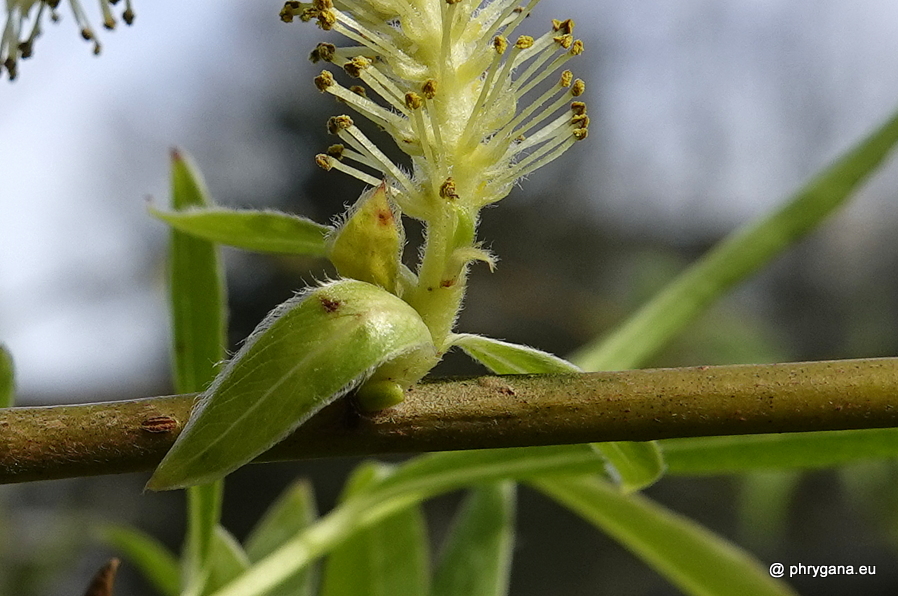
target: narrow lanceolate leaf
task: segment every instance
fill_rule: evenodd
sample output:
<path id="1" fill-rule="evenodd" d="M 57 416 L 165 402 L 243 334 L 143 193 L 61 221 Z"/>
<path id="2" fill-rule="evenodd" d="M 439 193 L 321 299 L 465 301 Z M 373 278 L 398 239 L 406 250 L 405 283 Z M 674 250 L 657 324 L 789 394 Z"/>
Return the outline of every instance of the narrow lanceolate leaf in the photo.
<path id="1" fill-rule="evenodd" d="M 412 505 L 388 516 L 377 523 L 356 533 L 332 551 L 327 557 L 324 569 L 321 596 L 355 596 L 362 593 L 371 596 L 392 596 L 398 594 L 428 594 L 429 565 L 428 542 L 423 513 L 419 505 Z M 365 491 L 390 472 L 387 467 L 379 464 L 369 463 L 361 466 L 355 471 L 343 496 L 344 501 Z"/>
<path id="2" fill-rule="evenodd" d="M 530 347 L 506 342 L 472 334 L 458 334 L 453 337 L 452 344 L 458 346 L 472 358 L 478 361 L 497 374 L 569 373 L 582 371 L 579 367 L 556 356 Z"/>
<path id="3" fill-rule="evenodd" d="M 214 243 L 173 230 L 171 237 L 169 272 L 169 287 L 172 313 L 174 376 L 176 392 L 183 393 L 202 391 L 215 376 L 215 366 L 224 356 L 226 345 L 226 300 L 223 269 Z M 201 176 L 186 156 L 178 152 L 172 152 L 172 206 L 177 211 L 210 205 L 211 201 Z"/>
<path id="4" fill-rule="evenodd" d="M 0 344 L 0 408 L 12 407 L 14 403 L 15 393 L 15 379 L 13 359 L 11 355 L 4 345 Z"/>
<path id="5" fill-rule="evenodd" d="M 557 446 L 436 453 L 419 457 L 399 467 L 395 472 L 362 493 L 349 499 L 250 568 L 246 573 L 213 596 L 264 596 L 298 571 L 357 532 L 372 525 L 401 510 L 433 496 L 472 485 L 508 479 L 520 480 L 551 474 L 597 473 L 603 469 L 602 459 L 587 445 Z"/>
<path id="6" fill-rule="evenodd" d="M 508 591 L 509 576 L 511 568 L 514 534 L 515 484 L 507 481 L 484 485 L 471 489 L 456 518 L 435 573 L 431 596 L 504 596 Z"/>
<path id="7" fill-rule="evenodd" d="M 150 209 L 151 214 L 167 223 L 175 229 L 188 235 L 221 244 L 258 252 L 321 256 L 325 255 L 325 237 L 331 228 L 302 217 L 275 211 L 242 210 L 206 207 L 172 212 Z"/>
<path id="8" fill-rule="evenodd" d="M 898 429 L 864 429 L 858 430 L 735 436 L 708 437 L 664 440 L 661 445 L 669 466 L 669 473 L 679 475 L 711 475 L 740 473 L 759 470 L 790 469 L 815 469 L 836 467 L 857 461 L 898 457 Z"/>
<path id="9" fill-rule="evenodd" d="M 248 462 L 280 440 L 319 410 L 355 386 L 379 366 L 399 356 L 416 350 L 434 351 L 428 329 L 415 311 L 399 298 L 370 284 L 353 280 L 345 280 L 331 283 L 290 300 L 280 306 L 266 318 L 203 396 L 186 427 L 151 479 L 148 487 L 156 490 L 182 487 L 219 478 Z"/>
<path id="10" fill-rule="evenodd" d="M 210 384 L 215 375 L 215 365 L 224 358 L 226 346 L 226 294 L 223 268 L 214 243 L 173 230 L 171 236 L 169 279 L 172 325 L 174 385 L 179 393 L 199 392 Z M 219 521 L 223 488 L 219 481 L 208 485 L 192 487 L 188 492 L 187 528 L 182 571 L 183 593 L 189 596 L 200 596 L 211 568 L 208 562 L 214 542 L 214 533 Z M 172 157 L 172 208 L 176 211 L 207 207 L 212 203 L 201 175 L 186 155 L 174 150 Z"/>
<path id="11" fill-rule="evenodd" d="M 315 501 L 311 483 L 305 480 L 299 480 L 287 488 L 269 508 L 251 532 L 245 543 L 245 549 L 250 561 L 254 563 L 269 555 L 286 542 L 314 522 L 317 516 Z M 269 592 L 268 596 L 313 596 L 315 592 L 315 576 L 309 569 L 302 569 L 289 578 L 277 588 Z"/>
<path id="12" fill-rule="evenodd" d="M 154 588 L 164 596 L 179 596 L 180 570 L 179 563 L 175 555 L 156 539 L 134 528 L 116 525 L 108 525 L 101 528 L 100 532 L 102 539 L 131 564 L 135 566 Z"/>
<path id="13" fill-rule="evenodd" d="M 459 334 L 454 337 L 452 344 L 460 347 L 470 356 L 497 374 L 540 374 L 582 372 L 579 367 L 551 354 L 525 346 L 505 342 L 471 334 Z M 636 443 L 632 442 L 595 443 L 595 448 L 602 454 L 608 465 L 609 472 L 625 491 L 639 490 L 652 484 L 663 475 L 665 468 L 663 457 L 655 442 Z"/>
<path id="14" fill-rule="evenodd" d="M 735 594 L 750 594 L 754 596 L 796 596 L 794 591 L 784 583 L 773 579 L 765 566 L 737 546 L 716 535 L 689 519 L 668 510 L 638 494 L 624 495 L 612 485 L 593 476 L 551 476 L 533 481 L 533 485 L 609 534 L 674 584 L 685 594 L 693 596 L 729 596 Z"/>
<path id="15" fill-rule="evenodd" d="M 586 370 L 619 370 L 639 367 L 687 324 L 735 285 L 755 272 L 818 226 L 850 197 L 878 168 L 898 142 L 898 112 L 867 137 L 814 177 L 779 210 L 733 233 L 673 281 L 653 299 L 608 336 L 586 345 L 571 358 Z"/>

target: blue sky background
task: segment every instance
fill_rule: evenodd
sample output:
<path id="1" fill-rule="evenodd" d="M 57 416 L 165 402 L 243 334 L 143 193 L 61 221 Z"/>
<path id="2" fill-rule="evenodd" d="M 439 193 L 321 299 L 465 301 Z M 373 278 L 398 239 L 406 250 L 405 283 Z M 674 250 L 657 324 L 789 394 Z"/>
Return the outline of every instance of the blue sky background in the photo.
<path id="1" fill-rule="evenodd" d="M 208 181 L 213 195 L 262 196 L 284 184 L 283 168 L 309 168 L 317 147 L 307 149 L 308 161 L 294 162 L 269 144 L 259 97 L 278 88 L 278 76 L 308 76 L 308 93 L 295 101 L 320 101 L 310 82 L 317 68 L 304 62 L 308 51 L 324 34 L 311 25 L 282 25 L 276 18 L 281 2 L 137 0 L 135 25 L 112 32 L 98 30 L 104 53 L 97 59 L 78 35 L 67 6 L 61 7 L 62 23 L 46 26 L 33 58 L 20 64 L 19 81 L 0 81 L 0 338 L 16 356 L 21 394 L 29 400 L 140 396 L 158 386 L 167 361 L 162 252 L 166 229 L 145 214 L 146 197 L 167 198 L 167 150 L 176 144 L 190 151 L 204 170 L 217 172 Z M 574 16 L 588 52 L 574 70 L 588 82 L 588 99 L 594 119 L 589 142 L 524 183 L 544 190 L 573 163 L 596 189 L 601 202 L 584 197 L 585 216 L 611 218 L 626 230 L 672 238 L 729 229 L 772 207 L 810 175 L 898 107 L 898 5 L 889 0 L 850 3 L 827 0 L 580 2 L 545 0 L 527 24 L 528 32 L 540 32 L 549 18 Z M 850 252 L 864 247 L 865 238 L 888 234 L 895 223 L 898 175 L 894 166 L 882 174 L 828 231 Z M 95 26 L 99 11 L 89 7 Z"/>

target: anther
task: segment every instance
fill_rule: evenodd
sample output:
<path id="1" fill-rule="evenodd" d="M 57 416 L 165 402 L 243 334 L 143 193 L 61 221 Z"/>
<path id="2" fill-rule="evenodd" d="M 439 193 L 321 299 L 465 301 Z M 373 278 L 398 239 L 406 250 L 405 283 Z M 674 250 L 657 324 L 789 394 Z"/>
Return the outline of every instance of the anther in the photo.
<path id="1" fill-rule="evenodd" d="M 327 129 L 330 134 L 336 134 L 353 126 L 354 124 L 351 118 L 346 115 L 342 115 L 333 117 L 328 120 Z"/>
<path id="2" fill-rule="evenodd" d="M 416 110 L 422 106 L 423 102 L 422 98 L 417 93 L 411 92 L 405 93 L 405 104 L 409 109 Z"/>
<path id="3" fill-rule="evenodd" d="M 319 43 L 311 53 L 309 58 L 313 63 L 317 63 L 319 61 L 331 62 L 335 56 L 336 50 L 336 46 L 329 43 Z"/>
<path id="4" fill-rule="evenodd" d="M 326 71 L 322 71 L 321 74 L 315 77 L 314 80 L 315 85 L 320 92 L 325 92 L 327 89 L 335 84 L 335 81 L 333 76 L 330 72 Z"/>
<path id="5" fill-rule="evenodd" d="M 435 97 L 437 89 L 437 84 L 436 80 L 432 79 L 428 79 L 422 86 L 422 92 L 427 99 L 431 100 Z"/>
<path id="6" fill-rule="evenodd" d="M 357 56 L 348 61 L 343 67 L 346 73 L 355 78 L 360 77 L 362 71 L 370 67 L 371 61 L 363 56 Z"/>
<path id="7" fill-rule="evenodd" d="M 563 21 L 553 19 L 552 24 L 553 30 L 560 32 L 563 34 L 572 34 L 574 27 L 574 23 L 572 19 L 567 19 Z"/>
<path id="8" fill-rule="evenodd" d="M 454 200 L 459 198 L 454 180 L 452 177 L 448 177 L 440 187 L 439 194 L 442 198 L 447 199 L 452 199 Z"/>
<path id="9" fill-rule="evenodd" d="M 570 70 L 566 70 L 562 72 L 559 83 L 560 87 L 568 87 L 572 85 L 573 79 L 573 74 Z"/>
<path id="10" fill-rule="evenodd" d="M 526 35 L 521 35 L 514 44 L 517 49 L 527 49 L 533 46 L 534 42 L 534 38 Z"/>
<path id="11" fill-rule="evenodd" d="M 285 3 L 279 14 L 279 16 L 283 22 L 292 23 L 295 15 L 300 9 L 300 2 L 291 0 L 286 2 Z"/>

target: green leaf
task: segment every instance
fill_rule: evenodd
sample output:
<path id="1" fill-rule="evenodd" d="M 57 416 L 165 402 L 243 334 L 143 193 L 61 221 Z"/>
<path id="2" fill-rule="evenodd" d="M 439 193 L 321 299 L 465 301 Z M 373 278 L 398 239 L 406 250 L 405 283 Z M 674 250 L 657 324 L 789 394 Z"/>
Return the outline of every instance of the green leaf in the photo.
<path id="1" fill-rule="evenodd" d="M 514 534 L 515 485 L 510 481 L 475 487 L 471 489 L 456 518 L 435 573 L 431 596 L 503 596 L 507 594 L 511 567 Z"/>
<path id="2" fill-rule="evenodd" d="M 226 299 L 223 269 L 215 246 L 210 242 L 192 237 L 174 230 L 171 235 L 169 274 L 169 288 L 172 314 L 174 375 L 175 388 L 178 393 L 200 392 L 215 376 L 215 366 L 224 356 L 226 345 Z M 176 151 L 172 154 L 172 203 L 175 210 L 206 206 L 211 202 L 200 174 L 185 155 Z"/>
<path id="3" fill-rule="evenodd" d="M 586 370 L 619 370 L 639 367 L 686 325 L 732 287 L 757 271 L 819 225 L 849 198 L 880 165 L 898 141 L 898 112 L 889 120 L 813 178 L 780 209 L 733 233 L 680 275 L 654 298 L 609 335 L 586 345 L 573 355 L 572 360 Z"/>
<path id="4" fill-rule="evenodd" d="M 661 478 L 666 469 L 664 458 L 656 442 L 608 442 L 592 444 L 606 458 L 608 472 L 625 492 L 632 492 L 646 488 Z"/>
<path id="5" fill-rule="evenodd" d="M 403 509 L 356 533 L 332 551 L 327 558 L 323 576 L 321 596 L 353 596 L 360 594 L 375 596 L 391 596 L 395 594 L 425 594 L 429 593 L 428 580 L 429 557 L 427 535 L 422 510 L 417 504 Z M 367 462 L 358 468 L 347 486 L 344 500 L 362 493 L 388 473 L 389 467 Z"/>
<path id="6" fill-rule="evenodd" d="M 204 240 L 257 252 L 318 256 L 325 256 L 325 237 L 331 228 L 302 217 L 275 211 L 242 210 L 208 207 L 191 209 L 179 212 L 167 212 L 150 208 L 150 213 L 179 231 Z"/>
<path id="7" fill-rule="evenodd" d="M 190 487 L 187 492 L 187 528 L 182 563 L 182 582 L 185 587 L 184 592 L 187 596 L 192 596 L 207 593 L 205 587 L 213 568 L 211 562 L 217 538 L 216 533 L 220 518 L 223 498 L 223 486 L 221 482 L 215 482 L 203 485 Z"/>
<path id="8" fill-rule="evenodd" d="M 550 474 L 598 473 L 603 469 L 602 459 L 587 445 L 556 446 L 435 453 L 413 459 L 380 482 L 368 486 L 365 491 L 349 499 L 248 570 L 245 574 L 218 592 L 213 596 L 262 596 L 317 558 L 354 534 L 405 508 L 415 505 L 430 497 L 474 484 L 510 479 L 520 480 Z"/>
<path id="9" fill-rule="evenodd" d="M 280 497 L 269 508 L 247 538 L 245 548 L 251 562 L 255 563 L 270 554 L 313 522 L 317 516 L 315 501 L 311 483 L 305 480 L 299 480 L 284 490 Z M 288 579 L 276 589 L 270 592 L 268 596 L 314 596 L 314 575 L 307 570 L 301 570 Z"/>
<path id="10" fill-rule="evenodd" d="M 668 473 L 679 475 L 705 475 L 738 473 L 757 470 L 790 469 L 815 469 L 836 467 L 855 461 L 898 457 L 898 429 L 863 429 L 857 430 L 734 436 L 707 437 L 663 440 L 661 444 L 668 466 Z"/>
<path id="11" fill-rule="evenodd" d="M 533 485 L 609 534 L 664 576 L 686 594 L 694 596 L 729 596 L 735 594 L 758 596 L 795 596 L 795 592 L 784 583 L 773 579 L 763 565 L 746 552 L 687 518 L 670 511 L 638 494 L 623 494 L 612 485 L 595 477 L 554 476 L 533 481 Z"/>
<path id="12" fill-rule="evenodd" d="M 471 334 L 459 334 L 454 336 L 452 344 L 460 347 L 470 356 L 497 374 L 539 374 L 582 372 L 579 367 L 553 355 L 525 346 L 505 342 Z M 652 484 L 664 474 L 665 466 L 662 454 L 654 442 L 612 442 L 608 443 L 597 443 L 593 446 L 605 457 L 610 474 L 628 491 L 639 490 Z"/>
<path id="13" fill-rule="evenodd" d="M 472 334 L 458 334 L 453 336 L 451 344 L 459 347 L 472 358 L 478 361 L 496 374 L 562 373 L 583 372 L 580 368 L 554 355 L 526 346 L 506 342 Z"/>
<path id="14" fill-rule="evenodd" d="M 331 283 L 291 299 L 269 314 L 204 395 L 185 428 L 150 480 L 148 487 L 155 490 L 174 488 L 219 478 L 251 460 L 288 434 L 319 410 L 354 387 L 377 367 L 401 355 L 422 351 L 430 359 L 434 350 L 428 329 L 416 312 L 407 304 L 388 292 L 369 284 L 351 279 Z"/>
<path id="15" fill-rule="evenodd" d="M 151 584 L 157 590 L 164 596 L 178 596 L 180 592 L 180 570 L 177 558 L 162 544 L 154 538 L 134 528 L 112 524 L 101 527 L 100 534 L 102 540 L 118 551 L 138 569 Z"/>
<path id="16" fill-rule="evenodd" d="M 0 343 L 0 408 L 6 408 L 14 406 L 15 392 L 15 377 L 14 364 L 11 355 L 4 345 Z"/>
<path id="17" fill-rule="evenodd" d="M 245 549 L 251 561 L 255 562 L 265 557 L 290 538 L 313 522 L 317 516 L 315 500 L 311 483 L 302 478 L 286 488 L 278 498 L 269 508 L 250 533 L 245 544 Z"/>
<path id="18" fill-rule="evenodd" d="M 181 394 L 202 391 L 215 377 L 215 365 L 224 358 L 227 337 L 226 294 L 223 269 L 217 249 L 213 243 L 173 230 L 171 234 L 169 288 L 172 314 L 173 368 L 175 389 Z M 187 532 L 182 563 L 183 585 L 188 596 L 200 595 L 211 570 L 208 562 L 215 539 L 214 533 L 220 518 L 223 485 L 219 482 L 204 486 L 191 487 L 188 492 Z M 172 157 L 172 206 L 176 211 L 207 206 L 212 203 L 201 175 L 186 155 L 174 150 Z"/>
<path id="19" fill-rule="evenodd" d="M 789 514 L 794 501 L 794 496 L 802 475 L 795 471 L 759 471 L 741 475 L 738 479 L 740 483 L 737 503 L 740 531 L 744 543 L 751 545 L 765 546 L 767 551 L 782 543 L 788 524 Z"/>
<path id="20" fill-rule="evenodd" d="M 251 562 L 237 540 L 222 526 L 216 525 L 212 539 L 208 565 L 208 578 L 202 594 L 210 594 L 234 579 L 248 569 Z"/>

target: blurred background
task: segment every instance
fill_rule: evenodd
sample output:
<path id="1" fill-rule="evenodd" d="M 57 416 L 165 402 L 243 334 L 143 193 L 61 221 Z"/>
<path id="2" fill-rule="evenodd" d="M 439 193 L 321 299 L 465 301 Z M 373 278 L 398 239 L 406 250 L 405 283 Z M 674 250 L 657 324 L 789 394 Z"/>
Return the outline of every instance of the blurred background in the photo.
<path id="1" fill-rule="evenodd" d="M 898 108 L 898 5 L 886 0 L 850 3 L 833 0 L 645 1 L 544 0 L 524 26 L 525 33 L 542 33 L 551 18 L 574 18 L 588 51 L 573 68 L 586 81 L 591 138 L 525 181 L 496 208 L 485 211 L 480 236 L 501 259 L 495 274 L 476 266 L 460 328 L 565 354 L 612 328 L 693 260 L 735 228 L 775 207 L 808 178 Z M 0 81 L 0 337 L 16 358 L 20 405 L 133 398 L 168 393 L 168 327 L 164 288 L 166 228 L 146 214 L 146 201 L 168 202 L 168 150 L 175 145 L 193 154 L 217 202 L 228 206 L 280 208 L 327 222 L 359 195 L 360 182 L 316 168 L 312 157 L 331 143 L 323 124 L 344 109 L 316 91 L 311 81 L 320 69 L 305 59 L 316 41 L 339 39 L 308 24 L 279 22 L 279 2 L 138 2 L 134 27 L 98 32 L 104 51 L 94 58 L 64 6 L 60 24 L 47 24 L 32 59 L 20 63 L 18 81 Z M 898 354 L 898 250 L 892 230 L 898 222 L 898 166 L 889 163 L 844 211 L 700 319 L 651 363 L 663 366 L 885 356 Z M 837 472 L 759 474 L 746 478 L 665 479 L 648 494 L 748 547 L 764 562 L 877 565 L 876 577 L 805 578 L 792 584 L 807 594 L 893 594 L 898 581 L 898 505 L 893 499 L 897 469 L 889 463 L 868 463 Z M 78 594 L 109 553 L 90 533 L 99 518 L 134 523 L 177 549 L 183 528 L 182 494 L 140 494 L 146 475 L 0 486 L 0 595 Z M 512 594 L 676 594 L 664 580 L 591 527 L 540 496 L 522 489 Z M 329 271 L 322 261 L 227 252 L 232 348 L 275 305 Z M 223 522 L 241 538 L 283 487 L 299 475 L 313 478 L 322 511 L 329 509 L 353 460 L 334 460 L 246 468 L 229 478 Z M 459 495 L 450 495 L 427 505 L 437 551 Z M 152 593 L 126 563 L 117 594 Z M 458 355 L 449 355 L 439 374 L 480 373 Z M 100 11 L 88 5 L 96 29 Z"/>

